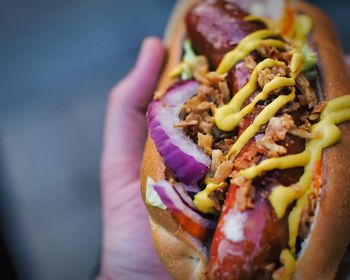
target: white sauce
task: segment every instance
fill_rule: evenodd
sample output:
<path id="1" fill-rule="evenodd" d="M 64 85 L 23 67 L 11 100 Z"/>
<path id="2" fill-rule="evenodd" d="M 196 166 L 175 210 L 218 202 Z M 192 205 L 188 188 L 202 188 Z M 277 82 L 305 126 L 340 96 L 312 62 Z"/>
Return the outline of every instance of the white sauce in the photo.
<path id="1" fill-rule="evenodd" d="M 244 227 L 248 217 L 246 213 L 239 212 L 235 211 L 235 212 L 231 211 L 225 218 L 224 223 L 222 230 L 222 231 L 227 239 L 234 242 L 239 242 L 244 240 L 245 239 L 244 234 Z"/>

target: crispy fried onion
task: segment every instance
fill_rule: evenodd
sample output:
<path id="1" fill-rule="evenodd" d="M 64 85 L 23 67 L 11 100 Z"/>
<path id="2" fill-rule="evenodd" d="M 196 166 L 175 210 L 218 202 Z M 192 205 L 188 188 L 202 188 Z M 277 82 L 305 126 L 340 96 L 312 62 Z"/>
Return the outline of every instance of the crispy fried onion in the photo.
<path id="1" fill-rule="evenodd" d="M 266 150 L 266 155 L 270 158 L 279 156 L 287 153 L 286 148 L 276 143 L 278 141 L 284 140 L 288 131 L 293 128 L 296 128 L 292 117 L 287 114 L 285 114 L 280 117 L 272 117 L 269 122 L 265 131 L 265 135 L 257 140 L 257 144 L 258 148 Z"/>

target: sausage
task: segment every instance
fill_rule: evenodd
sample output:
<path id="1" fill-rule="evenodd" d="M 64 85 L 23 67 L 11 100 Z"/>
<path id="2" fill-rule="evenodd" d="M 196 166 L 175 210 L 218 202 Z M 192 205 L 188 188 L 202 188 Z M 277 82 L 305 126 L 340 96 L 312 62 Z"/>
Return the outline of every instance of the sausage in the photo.
<path id="1" fill-rule="evenodd" d="M 288 227 L 287 214 L 280 221 L 276 216 L 275 212 L 267 198 L 270 190 L 274 185 L 284 184 L 288 185 L 297 182 L 302 174 L 303 168 L 292 168 L 284 170 L 275 170 L 268 172 L 263 176 L 254 180 L 253 184 L 258 190 L 254 204 L 254 208 L 240 212 L 235 209 L 235 195 L 237 186 L 230 186 L 211 247 L 209 266 L 209 279 L 271 279 L 271 274 L 279 260 L 279 256 L 282 250 L 287 247 L 288 241 Z M 244 225 L 243 230 L 244 236 L 244 240 L 239 242 L 233 242 L 228 236 L 224 234 L 223 229 L 227 231 L 236 229 L 229 229 L 229 223 L 232 217 L 244 217 Z M 305 148 L 304 140 L 298 137 L 287 135 L 286 139 L 280 144 L 286 147 L 288 155 L 298 153 Z M 260 111 L 256 109 L 256 112 L 249 115 L 245 118 L 239 131 L 239 135 L 252 123 L 256 114 Z M 252 138 L 238 156 L 238 160 L 245 157 L 248 149 L 255 150 L 255 139 Z M 261 157 L 256 159 L 261 160 Z"/>
<path id="2" fill-rule="evenodd" d="M 206 57 L 214 70 L 217 67 L 226 53 L 231 50 L 247 35 L 266 26 L 262 23 L 245 21 L 244 19 L 248 14 L 243 10 L 234 4 L 226 1 L 214 0 L 202 2 L 192 7 L 187 14 L 186 19 L 187 34 L 195 50 Z M 226 78 L 231 94 L 236 92 L 248 81 L 250 74 L 244 63 L 239 63 L 230 70 Z"/>
<path id="3" fill-rule="evenodd" d="M 263 192 L 258 193 L 254 204 L 254 208 L 243 212 L 234 209 L 236 186 L 231 186 L 228 192 L 222 214 L 213 239 L 211 247 L 209 264 L 208 279 L 271 279 L 271 275 L 274 265 L 278 261 L 280 253 L 287 245 L 288 241 L 288 222 L 286 216 L 282 219 L 278 220 L 269 202 L 265 197 Z M 235 225 L 235 228 L 229 227 L 231 219 Z"/>
<path id="4" fill-rule="evenodd" d="M 279 221 L 267 197 L 269 192 L 273 186 L 281 184 L 289 184 L 297 182 L 303 172 L 303 168 L 294 168 L 286 170 L 274 170 L 255 180 L 254 185 L 258 190 L 253 209 L 247 210 L 241 213 L 235 209 L 235 186 L 231 186 L 228 191 L 224 206 L 212 244 L 210 253 L 209 270 L 209 279 L 266 279 L 270 278 L 274 266 L 278 263 L 280 253 L 288 245 L 288 230 L 287 215 Z M 206 1 L 194 6 L 187 15 L 186 20 L 188 35 L 196 51 L 206 56 L 213 67 L 217 67 L 226 52 L 234 48 L 240 40 L 252 32 L 265 27 L 261 24 L 243 21 L 247 13 L 236 6 L 225 1 Z M 250 74 L 241 61 L 228 73 L 227 80 L 232 94 L 236 92 L 248 81 Z M 241 216 L 245 217 L 245 223 L 242 232 L 245 240 L 237 242 L 232 241 L 229 236 L 224 234 L 223 229 L 234 231 L 238 229 L 229 228 L 230 220 Z M 284 146 L 289 154 L 301 152 L 305 147 L 304 141 L 300 137 L 288 136 L 279 144 Z M 256 160 L 261 160 L 253 137 L 237 157 L 244 158 L 246 153 L 256 150 Z M 259 112 L 259 107 L 243 120 L 243 124 L 239 130 L 239 135 L 253 122 L 254 118 Z"/>
<path id="5" fill-rule="evenodd" d="M 275 212 L 267 198 L 272 187 L 281 184 L 289 185 L 298 181 L 303 172 L 303 168 L 293 168 L 284 170 L 275 170 L 268 172 L 263 176 L 254 180 L 253 185 L 258 189 L 253 208 L 240 212 L 235 209 L 235 200 L 236 186 L 230 186 L 215 234 L 211 246 L 209 266 L 209 279 L 271 279 L 271 273 L 278 263 L 280 254 L 283 249 L 287 247 L 288 241 L 288 212 L 280 221 L 276 216 Z M 244 222 L 244 241 L 234 242 L 224 234 L 223 229 L 230 220 L 237 215 L 245 217 Z M 289 153 L 298 153 L 304 145 L 303 141 L 299 138 L 294 136 L 287 136 L 283 143 Z M 255 140 L 253 138 L 246 146 L 247 149 L 254 149 Z M 238 157 L 244 157 L 247 152 L 244 148 Z M 233 226 L 231 230 L 236 230 Z"/>
<path id="6" fill-rule="evenodd" d="M 254 180 L 253 185 L 258 190 L 254 204 L 254 208 L 241 212 L 235 208 L 235 193 L 238 186 L 230 186 L 212 243 L 210 252 L 208 278 L 211 279 L 271 279 L 272 272 L 279 262 L 279 257 L 282 250 L 288 246 L 288 212 L 282 219 L 278 219 L 267 197 L 273 186 L 281 185 L 290 185 L 297 182 L 303 173 L 303 168 L 298 167 L 282 170 L 273 170 Z M 297 154 L 305 149 L 305 140 L 296 136 L 286 135 L 286 138 L 279 144 L 285 147 L 288 154 Z M 236 160 L 241 160 L 247 154 L 252 151 L 256 151 L 255 161 L 262 161 L 262 156 L 259 157 L 255 138 L 252 138 L 239 154 Z M 255 117 L 260 111 L 258 106 L 254 112 L 245 117 L 237 135 L 240 135 L 251 125 Z M 242 240 L 233 240 L 230 236 L 230 231 L 236 234 L 240 228 Z M 238 225 L 241 221 L 242 225 Z"/>
<path id="7" fill-rule="evenodd" d="M 199 53 L 207 57 L 212 67 L 216 68 L 226 53 L 231 50 L 247 35 L 256 30 L 264 28 L 264 24 L 258 23 L 248 22 L 243 19 L 249 14 L 244 11 L 234 4 L 227 1 L 212 0 L 210 1 L 205 1 L 193 6 L 187 14 L 186 19 L 187 34 L 192 43 L 195 50 Z"/>

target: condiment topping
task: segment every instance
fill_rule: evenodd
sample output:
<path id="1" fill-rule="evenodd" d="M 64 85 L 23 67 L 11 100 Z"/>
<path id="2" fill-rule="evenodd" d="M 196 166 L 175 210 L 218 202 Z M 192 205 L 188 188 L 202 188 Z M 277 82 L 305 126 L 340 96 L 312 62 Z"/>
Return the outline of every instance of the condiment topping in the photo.
<path id="1" fill-rule="evenodd" d="M 236 48 L 226 54 L 220 64 L 216 71 L 218 74 L 222 74 L 226 73 L 234 66 L 240 61 L 242 60 L 252 52 L 262 45 L 273 47 L 281 48 L 281 49 L 285 48 L 285 43 L 280 40 L 274 39 L 269 39 L 272 37 L 277 37 L 280 35 L 275 32 L 268 29 L 263 30 L 259 30 L 252 33 L 248 35 L 238 44 Z"/>
<path id="2" fill-rule="evenodd" d="M 207 184 L 206 189 L 196 194 L 194 199 L 194 203 L 199 211 L 203 212 L 204 213 L 216 213 L 215 209 L 214 208 L 214 202 L 213 200 L 209 198 L 210 193 L 211 193 L 216 190 L 225 186 L 226 186 L 226 183 L 220 183 L 218 184 L 211 183 Z"/>

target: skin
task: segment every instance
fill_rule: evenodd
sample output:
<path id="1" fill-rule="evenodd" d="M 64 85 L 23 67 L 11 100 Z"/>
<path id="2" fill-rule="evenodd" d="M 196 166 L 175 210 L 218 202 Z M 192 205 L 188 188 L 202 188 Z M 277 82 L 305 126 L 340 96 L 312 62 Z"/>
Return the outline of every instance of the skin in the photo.
<path id="1" fill-rule="evenodd" d="M 151 235 L 147 211 L 141 197 L 139 177 L 143 151 L 147 133 L 145 114 L 147 106 L 152 99 L 165 56 L 165 49 L 160 40 L 156 38 L 146 38 L 143 44 L 135 67 L 111 92 L 108 102 L 105 129 L 103 154 L 102 158 L 101 177 L 103 213 L 103 236 L 101 262 L 99 280 L 116 279 L 172 279 L 163 267 L 155 252 Z"/>
<path id="2" fill-rule="evenodd" d="M 108 101 L 101 171 L 101 186 L 103 210 L 103 238 L 100 270 L 98 280 L 110 280 L 119 279 L 138 280 L 159 279 L 166 280 L 171 278 L 160 262 L 154 248 L 150 230 L 147 211 L 141 198 L 139 177 L 143 152 L 147 134 L 147 128 L 145 116 L 146 109 L 153 96 L 165 57 L 165 49 L 161 42 L 158 38 L 149 37 L 144 40 L 136 65 L 130 73 L 112 89 Z M 350 74 L 350 55 L 346 59 Z"/>

